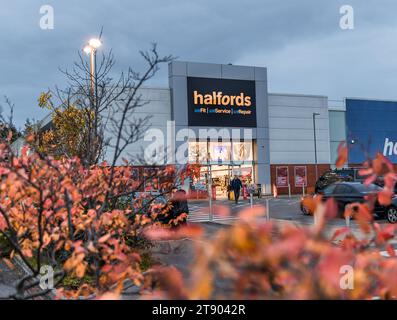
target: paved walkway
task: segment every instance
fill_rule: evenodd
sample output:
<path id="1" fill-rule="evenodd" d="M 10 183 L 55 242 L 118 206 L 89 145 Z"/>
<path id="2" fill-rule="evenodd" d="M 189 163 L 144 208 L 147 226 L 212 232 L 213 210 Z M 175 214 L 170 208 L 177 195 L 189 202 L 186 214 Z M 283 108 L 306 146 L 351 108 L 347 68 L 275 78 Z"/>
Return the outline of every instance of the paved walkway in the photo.
<path id="1" fill-rule="evenodd" d="M 225 199 L 212 201 L 212 220 L 211 220 L 210 209 L 208 200 L 197 200 L 189 201 L 189 210 L 190 212 L 188 220 L 190 222 L 206 222 L 210 221 L 220 223 L 234 221 L 238 220 L 238 213 L 242 210 L 251 206 L 250 200 L 241 199 L 237 205 L 232 201 Z M 297 213 L 300 213 L 299 207 L 300 197 L 295 196 L 290 198 L 286 197 L 278 198 L 265 197 L 260 199 L 256 198 L 253 199 L 253 205 L 257 206 L 258 205 L 266 206 L 267 200 L 269 200 L 271 212 L 281 212 L 289 215 L 287 220 L 292 219 L 297 217 Z M 285 208 L 279 208 L 281 203 Z"/>
<path id="2" fill-rule="evenodd" d="M 4 260 L 0 258 L 0 299 L 8 298 L 11 295 L 15 292 L 14 285 L 22 276 L 23 278 L 23 273 L 17 268 L 13 265 L 8 260 Z"/>

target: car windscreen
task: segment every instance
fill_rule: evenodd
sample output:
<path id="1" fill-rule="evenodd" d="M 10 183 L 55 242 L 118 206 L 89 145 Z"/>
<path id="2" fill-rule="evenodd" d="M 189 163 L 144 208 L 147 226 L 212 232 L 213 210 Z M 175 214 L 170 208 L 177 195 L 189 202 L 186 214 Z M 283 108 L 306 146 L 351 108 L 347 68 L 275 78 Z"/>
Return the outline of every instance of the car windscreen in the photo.
<path id="1" fill-rule="evenodd" d="M 353 187 L 359 192 L 362 193 L 369 193 L 378 192 L 382 190 L 382 188 L 374 184 L 367 185 L 363 184 L 358 184 Z"/>
<path id="2" fill-rule="evenodd" d="M 348 176 L 353 178 L 354 176 L 354 170 L 338 170 L 334 172 L 336 173 L 336 174 L 341 177 L 346 177 Z"/>

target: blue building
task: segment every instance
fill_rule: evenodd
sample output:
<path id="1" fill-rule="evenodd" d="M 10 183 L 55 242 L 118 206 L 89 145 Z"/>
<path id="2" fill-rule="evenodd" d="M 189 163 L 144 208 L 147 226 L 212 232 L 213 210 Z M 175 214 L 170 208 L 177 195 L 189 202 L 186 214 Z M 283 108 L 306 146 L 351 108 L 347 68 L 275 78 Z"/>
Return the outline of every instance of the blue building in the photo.
<path id="1" fill-rule="evenodd" d="M 368 159 L 373 159 L 379 152 L 389 158 L 392 162 L 397 164 L 397 101 L 388 101 L 352 98 L 346 98 L 340 107 L 333 107 L 332 101 L 330 101 L 329 114 L 330 112 L 330 125 L 331 163 L 334 163 L 337 156 L 337 147 L 340 141 L 347 140 L 349 153 L 348 158 L 349 165 L 356 166 L 361 164 Z"/>

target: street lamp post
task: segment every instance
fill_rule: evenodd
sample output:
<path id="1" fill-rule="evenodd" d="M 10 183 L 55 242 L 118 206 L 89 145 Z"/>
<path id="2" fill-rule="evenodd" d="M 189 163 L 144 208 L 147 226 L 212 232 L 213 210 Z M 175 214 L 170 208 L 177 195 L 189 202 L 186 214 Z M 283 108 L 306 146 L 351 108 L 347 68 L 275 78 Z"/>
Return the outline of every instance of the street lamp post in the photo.
<path id="1" fill-rule="evenodd" d="M 96 87 L 96 79 L 95 75 L 96 71 L 96 52 L 98 48 L 102 45 L 102 43 L 99 39 L 93 38 L 88 43 L 84 48 L 84 52 L 89 55 L 90 55 L 90 91 L 92 103 L 94 103 L 95 99 Z"/>
<path id="2" fill-rule="evenodd" d="M 318 168 L 317 151 L 317 144 L 316 127 L 316 116 L 318 116 L 321 114 L 317 113 L 313 113 L 313 123 L 314 141 L 314 145 L 315 163 L 315 167 L 316 183 L 318 179 Z"/>

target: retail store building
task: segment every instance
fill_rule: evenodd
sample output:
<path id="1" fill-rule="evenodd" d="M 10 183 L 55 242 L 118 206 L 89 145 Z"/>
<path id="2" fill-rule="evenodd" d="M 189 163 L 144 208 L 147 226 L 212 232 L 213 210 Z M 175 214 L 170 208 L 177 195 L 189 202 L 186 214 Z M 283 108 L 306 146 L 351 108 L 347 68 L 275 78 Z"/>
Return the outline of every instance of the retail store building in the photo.
<path id="1" fill-rule="evenodd" d="M 151 156 L 155 150 L 159 156 L 152 164 L 160 164 L 159 162 L 180 164 L 184 161 L 201 165 L 202 177 L 196 181 L 190 181 L 189 190 L 205 190 L 210 178 L 218 196 L 225 195 L 228 182 L 232 176 L 238 175 L 247 183 L 253 183 L 261 185 L 263 193 L 272 193 L 275 185 L 280 193 L 300 193 L 304 190 L 309 193 L 314 185 L 317 176 L 329 169 L 331 164 L 328 101 L 327 96 L 268 93 L 267 68 L 176 61 L 169 64 L 169 86 L 165 88 L 145 88 L 141 90 L 142 98 L 150 102 L 136 116 L 151 114 L 151 127 L 143 140 L 126 150 L 127 154 L 136 154 L 146 149 Z M 166 142 L 164 148 L 157 144 L 159 137 Z"/>
<path id="2" fill-rule="evenodd" d="M 269 93 L 267 69 L 262 67 L 242 66 L 175 61 L 169 64 L 169 85 L 159 88 L 140 88 L 141 99 L 148 102 L 134 114 L 136 118 L 150 116 L 150 125 L 143 139 L 132 145 L 124 152 L 124 157 L 132 159 L 144 156 L 146 162 L 136 170 L 137 179 L 144 179 L 144 170 L 154 170 L 147 165 L 160 166 L 166 164 L 184 165 L 188 163 L 200 165 L 200 178 L 185 182 L 184 188 L 188 189 L 191 196 L 198 197 L 200 192 L 206 193 L 211 182 L 218 197 L 224 196 L 231 177 L 238 174 L 246 185 L 253 183 L 262 187 L 262 193 L 269 194 L 277 190 L 278 194 L 297 194 L 312 192 L 317 178 L 324 172 L 331 169 L 337 157 L 337 147 L 343 141 L 347 141 L 349 149 L 349 165 L 358 166 L 369 156 L 382 152 L 393 161 L 397 162 L 397 131 L 394 126 L 397 119 L 397 102 L 348 98 L 340 101 L 329 100 L 327 96 L 277 93 Z M 108 148 L 108 157 L 113 151 Z M 148 190 L 156 189 L 152 184 Z"/>

